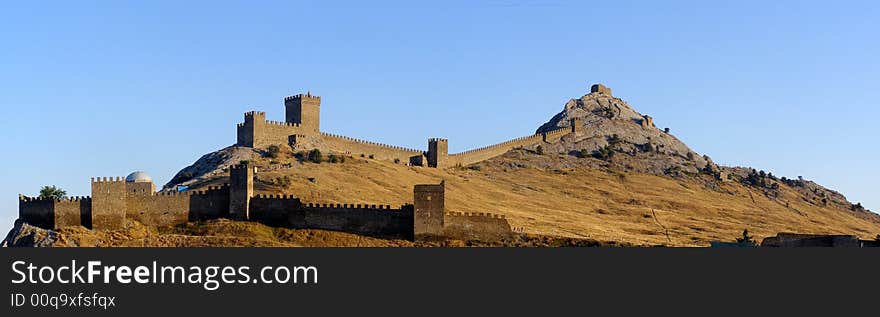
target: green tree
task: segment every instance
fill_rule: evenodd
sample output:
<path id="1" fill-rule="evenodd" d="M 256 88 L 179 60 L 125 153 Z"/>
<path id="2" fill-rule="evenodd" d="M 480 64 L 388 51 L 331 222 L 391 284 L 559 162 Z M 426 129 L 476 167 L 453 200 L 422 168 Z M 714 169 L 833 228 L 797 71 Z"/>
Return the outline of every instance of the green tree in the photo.
<path id="1" fill-rule="evenodd" d="M 316 148 L 315 148 L 308 153 L 308 160 L 314 163 L 321 163 L 322 159 L 322 154 L 320 150 Z"/>
<path id="2" fill-rule="evenodd" d="M 51 186 L 43 186 L 40 191 L 39 197 L 45 199 L 53 199 L 58 200 L 66 198 L 66 191 L 53 185 Z"/>

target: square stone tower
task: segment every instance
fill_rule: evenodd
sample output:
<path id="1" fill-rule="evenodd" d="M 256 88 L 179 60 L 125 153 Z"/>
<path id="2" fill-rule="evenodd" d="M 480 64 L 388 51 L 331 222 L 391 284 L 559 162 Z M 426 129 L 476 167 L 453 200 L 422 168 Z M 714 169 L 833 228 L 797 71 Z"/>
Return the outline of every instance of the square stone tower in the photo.
<path id="1" fill-rule="evenodd" d="M 126 213 L 126 183 L 121 177 L 111 178 L 103 177 L 105 178 L 92 178 L 91 183 L 92 200 L 91 225 L 92 229 L 99 230 L 114 230 L 124 228 Z"/>
<path id="2" fill-rule="evenodd" d="M 439 138 L 431 138 L 428 142 L 428 148 L 427 159 L 429 167 L 439 168 L 443 168 L 447 167 L 448 147 L 448 140 Z"/>
<path id="3" fill-rule="evenodd" d="M 254 192 L 253 185 L 254 171 L 255 169 L 249 162 L 245 161 L 240 164 L 231 166 L 230 173 L 229 218 L 235 220 L 249 220 L 249 212 L 250 200 Z"/>
<path id="4" fill-rule="evenodd" d="M 303 134 L 310 134 L 317 135 L 320 131 L 320 109 L 321 97 L 311 95 L 309 91 L 305 94 L 301 94 L 290 96 L 285 98 L 286 122 L 300 125 Z"/>
<path id="5" fill-rule="evenodd" d="M 420 235 L 441 235 L 443 230 L 445 210 L 445 181 L 438 185 L 430 184 L 420 184 L 414 186 L 414 235 L 418 237 Z"/>

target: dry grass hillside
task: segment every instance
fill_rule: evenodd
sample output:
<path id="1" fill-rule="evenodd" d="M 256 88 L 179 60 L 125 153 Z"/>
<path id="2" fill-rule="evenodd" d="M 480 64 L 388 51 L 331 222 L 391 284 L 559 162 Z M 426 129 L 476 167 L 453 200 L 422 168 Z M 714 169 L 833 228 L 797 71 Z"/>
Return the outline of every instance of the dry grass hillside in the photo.
<path id="1" fill-rule="evenodd" d="M 284 193 L 296 195 L 305 202 L 326 203 L 358 203 L 398 205 L 411 202 L 413 184 L 447 182 L 447 210 L 463 212 L 492 212 L 506 215 L 513 226 L 529 234 L 577 238 L 639 245 L 705 246 L 712 240 L 731 241 L 747 228 L 757 239 L 785 232 L 850 234 L 872 239 L 880 233 L 880 216 L 866 211 L 853 211 L 834 204 L 823 206 L 797 189 L 784 185 L 770 195 L 765 191 L 733 181 L 716 180 L 708 175 L 662 176 L 631 171 L 615 167 L 597 159 L 555 154 L 540 154 L 527 150 L 515 150 L 494 159 L 464 168 L 439 169 L 416 167 L 359 157 L 349 157 L 342 163 L 313 163 L 299 160 L 289 149 L 284 149 L 274 158 L 264 157 L 260 151 L 253 151 L 252 160 L 258 167 L 256 192 L 270 194 Z M 222 172 L 192 185 L 196 187 L 227 182 Z"/>

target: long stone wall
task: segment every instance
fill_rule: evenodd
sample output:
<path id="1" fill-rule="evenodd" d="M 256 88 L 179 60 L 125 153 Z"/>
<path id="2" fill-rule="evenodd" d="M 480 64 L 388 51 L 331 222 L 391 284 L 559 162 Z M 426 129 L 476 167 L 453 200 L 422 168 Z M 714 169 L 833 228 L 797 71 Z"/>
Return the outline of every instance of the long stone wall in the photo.
<path id="1" fill-rule="evenodd" d="M 554 131 L 517 138 L 500 143 L 459 153 L 448 155 L 448 162 L 450 166 L 464 166 L 480 162 L 503 154 L 517 147 L 528 146 L 544 142 L 552 142 L 571 132 L 570 128 L 561 128 Z"/>
<path id="2" fill-rule="evenodd" d="M 358 139 L 344 136 L 321 132 L 320 136 L 324 144 L 328 150 L 349 154 L 355 156 L 362 154 L 368 156 L 373 155 L 375 159 L 390 160 L 396 159 L 405 164 L 410 161 L 410 157 L 415 156 L 422 155 L 423 151 Z"/>
<path id="3" fill-rule="evenodd" d="M 444 215 L 444 222 L 443 235 L 447 237 L 462 239 L 491 240 L 512 235 L 512 231 L 509 223 L 503 215 L 498 215 L 487 213 L 467 213 L 449 212 Z"/>
<path id="4" fill-rule="evenodd" d="M 57 200 L 28 197 L 19 195 L 19 218 L 28 220 L 28 223 L 37 226 L 44 228 L 50 228 L 54 229 L 71 226 L 80 226 L 91 227 L 91 205 L 92 201 L 90 197 L 73 197 Z"/>

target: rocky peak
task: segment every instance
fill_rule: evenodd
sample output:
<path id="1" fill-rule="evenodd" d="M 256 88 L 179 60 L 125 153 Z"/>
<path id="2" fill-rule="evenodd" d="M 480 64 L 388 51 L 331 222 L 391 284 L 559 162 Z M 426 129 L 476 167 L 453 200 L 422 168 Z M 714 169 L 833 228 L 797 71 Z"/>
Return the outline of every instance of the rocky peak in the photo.
<path id="1" fill-rule="evenodd" d="M 638 152 L 657 154 L 652 155 L 653 159 L 672 158 L 666 165 L 679 165 L 683 168 L 693 171 L 704 167 L 707 161 L 686 145 L 669 133 L 656 127 L 651 117 L 638 112 L 622 99 L 612 96 L 610 88 L 600 84 L 591 86 L 591 92 L 577 99 L 572 99 L 565 103 L 563 110 L 537 129 L 537 133 L 547 132 L 563 127 L 569 127 L 574 122 L 580 122 L 582 126 L 575 138 L 564 139 L 553 149 L 561 153 L 585 150 L 589 152 L 596 151 L 607 146 L 613 146 L 616 151 L 630 153 L 635 157 Z"/>

